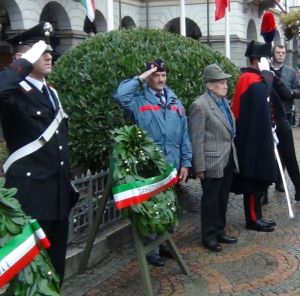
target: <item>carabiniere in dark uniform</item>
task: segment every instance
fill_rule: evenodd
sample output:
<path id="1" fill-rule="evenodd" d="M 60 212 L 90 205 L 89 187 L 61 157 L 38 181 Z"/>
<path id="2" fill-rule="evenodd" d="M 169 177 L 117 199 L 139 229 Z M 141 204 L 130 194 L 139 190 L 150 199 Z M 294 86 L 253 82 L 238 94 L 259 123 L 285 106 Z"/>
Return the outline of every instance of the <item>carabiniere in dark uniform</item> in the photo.
<path id="1" fill-rule="evenodd" d="M 15 60 L 6 68 L 0 72 L 0 110 L 4 137 L 10 154 L 36 140 L 41 147 L 37 150 L 13 162 L 6 172 L 6 187 L 16 187 L 18 191 L 16 197 L 20 202 L 25 213 L 38 220 L 46 233 L 52 245 L 48 252 L 53 264 L 59 275 L 63 278 L 65 256 L 67 240 L 68 218 L 71 207 L 73 203 L 74 191 L 70 181 L 67 130 L 68 132 L 67 116 L 63 116 L 61 121 L 48 140 L 41 136 L 53 121 L 59 112 L 65 115 L 60 105 L 58 96 L 55 90 L 48 85 L 48 93 L 44 93 L 37 86 L 37 82 L 33 84 L 28 75 L 35 69 L 32 63 L 22 57 Z M 45 22 L 16 37 L 17 40 L 29 38 L 36 34 L 39 41 L 43 38 L 35 32 L 44 30 Z"/>
<path id="2" fill-rule="evenodd" d="M 6 174 L 6 187 L 16 187 L 18 190 L 16 198 L 21 202 L 24 213 L 41 220 L 59 220 L 67 218 L 70 210 L 70 181 L 67 136 L 67 120 L 63 119 L 58 128 L 48 143 L 35 152 L 13 163 Z M 4 137 L 10 154 L 25 145 L 33 141 L 39 137 L 55 118 L 56 112 L 48 98 L 35 87 L 24 79 L 32 70 L 32 65 L 25 60 L 20 59 L 12 63 L 4 71 L 0 72 L 0 110 Z"/>

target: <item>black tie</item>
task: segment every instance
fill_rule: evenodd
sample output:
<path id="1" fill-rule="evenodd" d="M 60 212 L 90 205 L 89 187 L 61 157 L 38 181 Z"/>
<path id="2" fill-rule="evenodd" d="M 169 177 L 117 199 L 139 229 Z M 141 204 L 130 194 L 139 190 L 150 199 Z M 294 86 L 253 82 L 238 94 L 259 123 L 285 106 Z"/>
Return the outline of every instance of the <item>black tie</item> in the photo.
<path id="1" fill-rule="evenodd" d="M 54 109 L 55 110 L 57 109 L 57 105 L 54 97 L 52 93 L 51 94 L 50 96 L 50 91 L 48 87 L 44 84 L 43 85 L 42 90 L 43 94 L 47 97 Z"/>
<path id="2" fill-rule="evenodd" d="M 164 106 L 165 106 L 166 102 L 165 103 L 165 98 L 162 93 L 156 93 L 156 95 L 160 100 L 161 105 Z"/>

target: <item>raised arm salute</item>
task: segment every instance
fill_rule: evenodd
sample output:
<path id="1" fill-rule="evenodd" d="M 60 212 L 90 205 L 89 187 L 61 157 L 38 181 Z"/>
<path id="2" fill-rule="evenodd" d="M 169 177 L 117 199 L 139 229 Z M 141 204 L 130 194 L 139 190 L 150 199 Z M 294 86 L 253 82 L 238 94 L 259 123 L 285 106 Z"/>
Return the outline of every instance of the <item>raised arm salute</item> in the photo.
<path id="1" fill-rule="evenodd" d="M 118 87 L 114 95 L 115 99 L 122 107 L 135 124 L 147 131 L 149 135 L 165 156 L 167 162 L 173 165 L 178 170 L 180 183 L 185 182 L 188 174 L 188 169 L 191 165 L 191 147 L 187 125 L 187 119 L 184 108 L 180 101 L 172 90 L 166 85 L 167 73 L 163 60 L 157 60 L 147 63 L 146 71 L 132 79 L 124 80 Z M 164 266 L 164 260 L 160 257 L 159 250 L 156 250 L 148 254 L 147 258 L 149 263 L 158 266 Z M 161 246 L 160 254 L 167 252 L 162 252 Z M 152 239 L 149 236 L 148 240 Z"/>
<path id="2" fill-rule="evenodd" d="M 8 40 L 15 45 L 14 61 L 0 73 L 0 110 L 4 137 L 9 151 L 9 157 L 3 167 L 6 174 L 6 187 L 16 187 L 18 191 L 16 197 L 20 202 L 25 213 L 37 219 L 52 244 L 48 251 L 53 264 L 61 279 L 63 278 L 68 230 L 68 218 L 70 209 L 72 205 L 72 199 L 75 195 L 70 180 L 67 133 L 67 117 L 62 108 L 56 90 L 47 84 L 45 77 L 52 72 L 52 47 L 43 40 L 50 24 L 43 22 L 35 27 Z"/>

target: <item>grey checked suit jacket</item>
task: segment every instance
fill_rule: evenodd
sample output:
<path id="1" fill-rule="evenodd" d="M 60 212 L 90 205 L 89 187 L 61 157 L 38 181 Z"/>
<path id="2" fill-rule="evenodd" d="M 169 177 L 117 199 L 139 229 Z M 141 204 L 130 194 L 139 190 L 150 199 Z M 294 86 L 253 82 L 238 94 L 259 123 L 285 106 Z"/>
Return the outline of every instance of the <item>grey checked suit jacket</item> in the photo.
<path id="1" fill-rule="evenodd" d="M 228 163 L 231 150 L 232 149 L 234 161 L 238 171 L 238 164 L 235 146 L 234 143 L 231 132 L 231 128 L 227 119 L 216 103 L 206 91 L 204 94 L 196 98 L 192 105 L 189 120 L 189 130 L 192 143 L 193 163 L 193 168 L 194 172 L 205 172 L 205 177 L 216 178 L 222 178 L 224 169 Z M 235 122 L 232 112 L 231 114 L 232 119 L 235 126 Z"/>

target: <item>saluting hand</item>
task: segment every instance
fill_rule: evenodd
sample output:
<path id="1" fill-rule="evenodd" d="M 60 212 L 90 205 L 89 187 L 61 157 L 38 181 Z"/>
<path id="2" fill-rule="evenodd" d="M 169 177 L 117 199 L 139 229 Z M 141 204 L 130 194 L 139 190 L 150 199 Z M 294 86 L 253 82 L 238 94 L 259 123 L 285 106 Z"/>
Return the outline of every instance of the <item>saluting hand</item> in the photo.
<path id="1" fill-rule="evenodd" d="M 259 70 L 261 71 L 265 70 L 270 71 L 270 65 L 268 59 L 264 57 L 261 57 L 260 62 L 258 64 Z"/>
<path id="2" fill-rule="evenodd" d="M 47 45 L 44 40 L 39 40 L 41 41 L 36 42 L 28 51 L 21 55 L 23 56 L 20 56 L 33 64 L 40 58 L 45 51 L 47 47 Z"/>
<path id="3" fill-rule="evenodd" d="M 153 67 L 155 68 L 151 68 L 151 69 L 146 71 L 139 76 L 139 79 L 143 81 L 144 80 L 145 80 L 153 73 L 157 71 L 157 67 Z"/>

